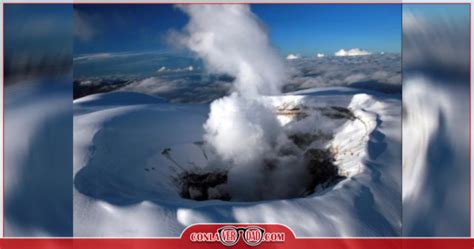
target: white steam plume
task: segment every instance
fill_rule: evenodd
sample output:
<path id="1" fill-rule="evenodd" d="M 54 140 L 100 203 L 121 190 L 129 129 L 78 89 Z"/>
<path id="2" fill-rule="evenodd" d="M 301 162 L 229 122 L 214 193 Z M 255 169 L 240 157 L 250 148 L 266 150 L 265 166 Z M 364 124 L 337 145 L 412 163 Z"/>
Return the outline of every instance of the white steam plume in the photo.
<path id="1" fill-rule="evenodd" d="M 244 96 L 253 97 L 260 95 L 272 95 L 280 93 L 280 89 L 285 79 L 284 64 L 280 57 L 269 44 L 269 40 L 265 29 L 247 5 L 180 5 L 180 9 L 190 16 L 190 20 L 185 28 L 184 33 L 178 36 L 178 41 L 203 59 L 207 69 L 212 72 L 229 74 L 236 77 L 235 86 L 238 93 Z"/>
<path id="2" fill-rule="evenodd" d="M 204 138 L 226 164 L 231 165 L 228 182 L 234 200 L 266 198 L 261 196 L 267 176 L 262 172 L 265 158 L 272 157 L 279 146 L 287 142 L 288 138 L 284 135 L 282 127 L 274 113 L 274 109 L 262 95 L 272 95 L 279 94 L 282 86 L 286 79 L 286 74 L 283 60 L 270 45 L 267 33 L 257 18 L 247 5 L 187 5 L 178 7 L 191 17 L 182 33 L 176 36 L 180 44 L 184 45 L 202 59 L 207 70 L 213 73 L 224 73 L 235 77 L 234 85 L 236 91 L 229 96 L 217 100 L 212 103 L 209 118 L 204 126 L 206 133 Z"/>

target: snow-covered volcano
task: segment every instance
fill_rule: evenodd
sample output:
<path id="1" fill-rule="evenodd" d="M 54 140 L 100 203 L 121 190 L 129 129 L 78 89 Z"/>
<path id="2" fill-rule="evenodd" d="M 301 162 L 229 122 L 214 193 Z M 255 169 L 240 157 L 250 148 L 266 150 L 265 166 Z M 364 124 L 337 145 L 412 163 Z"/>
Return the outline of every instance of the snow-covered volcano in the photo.
<path id="1" fill-rule="evenodd" d="M 172 104 L 163 99 L 137 93 L 119 92 L 93 95 L 74 100 L 74 236 L 120 236 L 131 237 L 178 236 L 185 227 L 192 224 L 212 222 L 281 223 L 293 229 L 297 236 L 398 236 L 401 228 L 401 104 L 399 95 L 386 95 L 366 90 L 339 87 L 306 90 L 279 96 L 265 97 L 274 107 L 274 112 L 288 140 L 287 145 L 276 154 L 282 157 L 289 155 L 303 165 L 305 171 L 295 171 L 293 161 L 283 164 L 274 165 L 269 161 L 262 166 L 264 181 L 255 181 L 262 186 L 239 186 L 239 181 L 233 181 L 233 165 L 225 165 L 203 140 L 204 128 L 209 112 L 209 105 L 185 104 Z M 256 190 L 256 199 L 237 198 L 238 191 Z"/>

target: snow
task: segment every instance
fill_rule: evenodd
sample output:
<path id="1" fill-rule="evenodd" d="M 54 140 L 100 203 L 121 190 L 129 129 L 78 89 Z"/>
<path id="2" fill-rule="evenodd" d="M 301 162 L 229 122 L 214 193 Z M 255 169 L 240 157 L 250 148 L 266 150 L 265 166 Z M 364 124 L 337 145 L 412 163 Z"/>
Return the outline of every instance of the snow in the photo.
<path id="1" fill-rule="evenodd" d="M 209 112 L 209 105 L 187 104 L 171 104 L 162 99 L 138 93 L 118 92 L 92 95 L 74 101 L 74 170 L 74 236 L 143 237 L 179 236 L 184 227 L 195 223 L 214 222 L 281 223 L 293 229 L 297 236 L 398 236 L 401 232 L 401 104 L 399 95 L 391 95 L 359 89 L 336 87 L 301 91 L 278 96 L 264 97 L 277 109 L 283 106 L 306 106 L 310 115 L 300 120 L 283 115 L 277 115 L 286 132 L 303 132 L 318 129 L 332 134 L 333 140 L 319 146 L 333 147 L 337 151 L 335 164 L 346 178 L 327 188 L 318 187 L 314 193 L 303 197 L 244 202 L 215 200 L 197 201 L 181 198 L 172 177 L 182 168 L 203 167 L 215 156 L 212 152 L 203 153 L 203 148 L 195 143 L 203 140 L 204 128 Z M 332 106 L 348 108 L 356 118 L 352 120 L 340 119 L 329 119 L 316 110 Z M 285 185 L 268 186 L 268 188 L 285 190 Z M 166 157 L 163 153 L 167 148 L 170 156 Z M 290 170 L 277 177 L 285 177 Z"/>

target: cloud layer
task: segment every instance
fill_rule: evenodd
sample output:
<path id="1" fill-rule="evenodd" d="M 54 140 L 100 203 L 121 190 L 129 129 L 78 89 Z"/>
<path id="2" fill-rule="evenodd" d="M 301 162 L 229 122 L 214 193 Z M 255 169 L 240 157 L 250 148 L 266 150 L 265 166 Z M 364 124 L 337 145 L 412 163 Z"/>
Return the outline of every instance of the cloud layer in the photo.
<path id="1" fill-rule="evenodd" d="M 137 55 L 132 57 L 120 58 L 124 60 L 124 67 L 137 64 L 137 67 L 144 68 L 147 64 L 150 72 L 143 75 L 138 74 L 124 75 L 119 74 L 106 76 L 84 77 L 76 77 L 75 84 L 90 85 L 106 84 L 119 80 L 127 85 L 122 90 L 131 91 L 154 95 L 166 98 L 173 102 L 190 103 L 207 103 L 231 93 L 236 88 L 233 84 L 234 77 L 224 74 L 210 74 L 202 71 L 199 64 L 191 64 L 191 59 L 186 60 L 163 55 L 164 58 L 160 59 L 160 54 L 153 57 L 146 55 Z M 352 86 L 372 88 L 376 90 L 389 91 L 401 90 L 401 58 L 399 54 L 384 53 L 365 56 L 343 57 L 327 56 L 323 57 L 303 58 L 287 61 L 287 69 L 290 73 L 281 90 L 286 92 L 311 88 L 339 86 Z M 113 56 L 107 59 L 101 58 L 102 63 L 98 64 L 97 59 L 87 60 L 75 61 L 75 75 L 89 68 L 102 68 L 106 72 L 113 71 L 106 68 L 111 66 L 121 70 L 120 63 Z M 170 62 L 178 59 L 183 61 L 181 65 L 174 65 Z M 76 70 L 79 65 L 82 71 Z M 191 65 L 194 70 L 188 70 Z M 161 67 L 165 68 L 158 72 Z"/>
<path id="2" fill-rule="evenodd" d="M 338 57 L 332 56 L 317 58 L 308 58 L 292 61 L 289 64 L 292 69 L 292 74 L 288 82 L 283 88 L 285 92 L 311 88 L 341 86 L 350 86 L 372 88 L 376 90 L 389 91 L 401 91 L 401 58 L 399 54 L 393 54 L 387 53 L 385 54 L 376 54 L 365 56 L 356 56 Z"/>
<path id="3" fill-rule="evenodd" d="M 140 80 L 133 81 L 126 86 L 120 89 L 120 91 L 126 91 L 137 92 L 166 98 L 175 103 L 207 103 L 224 96 L 230 93 L 233 87 L 231 82 L 226 77 L 202 77 L 194 75 L 190 76 L 177 78 L 173 77 L 162 77 L 156 76 L 150 77 Z"/>

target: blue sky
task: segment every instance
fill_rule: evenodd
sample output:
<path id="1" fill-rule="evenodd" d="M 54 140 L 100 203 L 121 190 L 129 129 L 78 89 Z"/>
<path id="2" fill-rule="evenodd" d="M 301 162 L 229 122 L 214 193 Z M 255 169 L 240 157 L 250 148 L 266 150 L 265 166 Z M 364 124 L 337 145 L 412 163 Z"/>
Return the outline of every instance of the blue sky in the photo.
<path id="1" fill-rule="evenodd" d="M 294 52 L 304 54 L 313 54 L 317 52 L 332 53 L 340 49 L 360 48 L 372 51 L 400 52 L 401 42 L 401 5 L 332 5 L 316 4 L 314 5 L 255 5 L 252 9 L 256 14 L 270 29 L 272 42 L 284 52 Z"/>
<path id="2" fill-rule="evenodd" d="M 360 48 L 371 51 L 400 52 L 401 42 L 401 4 L 389 5 L 385 4 L 377 5 L 366 4 L 362 5 L 324 5 L 320 4 L 302 5 L 265 5 L 251 5 L 252 10 L 260 19 L 269 30 L 272 43 L 282 54 L 295 53 L 306 55 L 313 55 L 318 52 L 331 54 L 340 49 Z M 76 25 L 80 24 L 80 30 L 76 30 L 74 49 L 75 55 L 107 52 L 150 51 L 166 51 L 170 50 L 165 38 L 170 30 L 178 30 L 185 26 L 188 19 L 182 12 L 170 5 L 75 5 Z"/>

